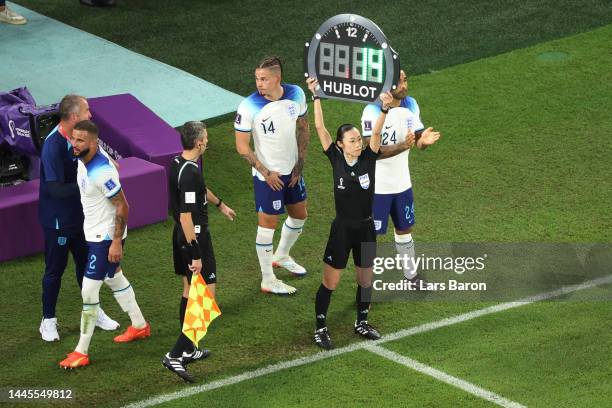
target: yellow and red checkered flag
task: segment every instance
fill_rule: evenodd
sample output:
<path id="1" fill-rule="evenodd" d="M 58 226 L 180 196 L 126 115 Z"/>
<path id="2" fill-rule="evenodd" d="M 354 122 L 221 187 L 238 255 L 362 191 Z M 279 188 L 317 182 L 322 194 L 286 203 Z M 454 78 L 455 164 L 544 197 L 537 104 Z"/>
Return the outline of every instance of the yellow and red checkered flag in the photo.
<path id="1" fill-rule="evenodd" d="M 182 331 L 197 347 L 200 340 L 206 335 L 207 329 L 211 322 L 217 317 L 222 314 L 215 300 L 203 279 L 201 274 L 193 274 L 190 286 L 189 295 Z"/>

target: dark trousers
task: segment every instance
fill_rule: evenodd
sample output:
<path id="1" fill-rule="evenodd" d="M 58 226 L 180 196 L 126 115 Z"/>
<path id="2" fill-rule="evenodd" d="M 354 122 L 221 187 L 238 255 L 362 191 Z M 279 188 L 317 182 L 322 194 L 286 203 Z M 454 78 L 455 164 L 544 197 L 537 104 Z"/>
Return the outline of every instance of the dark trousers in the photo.
<path id="1" fill-rule="evenodd" d="M 59 229 L 43 228 L 45 240 L 45 270 L 42 282 L 42 294 L 43 314 L 44 318 L 51 318 L 55 317 L 56 304 L 61 286 L 61 279 L 67 265 L 69 253 L 72 253 L 75 265 L 77 284 L 81 287 L 87 261 L 88 249 L 82 228 L 68 229 Z"/>

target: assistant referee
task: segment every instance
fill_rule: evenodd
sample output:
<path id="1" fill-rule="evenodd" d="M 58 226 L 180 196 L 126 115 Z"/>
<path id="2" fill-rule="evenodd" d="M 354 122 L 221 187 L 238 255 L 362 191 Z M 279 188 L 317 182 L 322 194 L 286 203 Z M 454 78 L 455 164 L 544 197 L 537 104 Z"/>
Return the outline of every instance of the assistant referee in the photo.
<path id="1" fill-rule="evenodd" d="M 172 213 L 175 223 L 172 240 L 175 274 L 183 276 L 183 292 L 180 304 L 180 334 L 172 350 L 163 357 L 162 364 L 187 382 L 195 381 L 185 368 L 188 363 L 207 357 L 210 351 L 196 349 L 191 341 L 181 331 L 185 314 L 192 274 L 202 273 L 204 279 L 213 296 L 215 296 L 216 272 L 216 265 L 210 232 L 208 226 L 208 203 L 212 203 L 230 220 L 234 220 L 235 212 L 207 188 L 198 161 L 206 149 L 208 141 L 207 129 L 203 122 L 191 121 L 184 124 L 181 131 L 182 154 L 173 159 L 170 171 L 169 186 Z"/>
<path id="2" fill-rule="evenodd" d="M 357 317 L 354 326 L 354 332 L 365 338 L 375 340 L 381 337 L 380 333 L 367 322 L 372 289 L 372 272 L 373 260 L 376 254 L 376 237 L 372 215 L 372 206 L 374 194 L 376 160 L 393 156 L 410 148 L 414 142 L 414 135 L 409 132 L 405 142 L 392 146 L 381 148 L 381 131 L 392 97 L 389 93 L 381 94 L 383 108 L 375 126 L 368 146 L 362 151 L 363 142 L 359 131 L 353 124 L 342 124 L 337 131 L 336 143 L 333 143 L 330 135 L 324 124 L 321 102 L 315 94 L 318 84 L 317 80 L 310 78 L 307 82 L 310 90 L 313 94 L 314 105 L 315 127 L 325 154 L 329 159 L 333 170 L 336 217 L 333 221 L 323 259 L 324 263 L 323 279 L 315 297 L 316 330 L 314 334 L 314 341 L 320 348 L 329 349 L 334 348 L 326 323 L 327 313 L 332 293 L 338 285 L 342 271 L 346 266 L 351 250 L 356 269 L 357 289 L 356 297 Z"/>

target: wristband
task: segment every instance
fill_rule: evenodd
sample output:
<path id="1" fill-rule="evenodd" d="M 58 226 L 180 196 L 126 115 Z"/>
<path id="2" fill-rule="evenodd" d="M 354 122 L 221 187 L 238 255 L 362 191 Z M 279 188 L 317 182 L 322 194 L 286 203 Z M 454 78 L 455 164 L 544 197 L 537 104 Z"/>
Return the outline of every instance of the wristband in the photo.
<path id="1" fill-rule="evenodd" d="M 385 109 L 381 107 L 381 112 L 385 114 L 388 114 L 390 108 Z"/>
<path id="2" fill-rule="evenodd" d="M 219 197 L 219 201 L 216 205 L 216 207 L 220 207 L 223 202 L 224 201 L 220 198 Z"/>
<path id="3" fill-rule="evenodd" d="M 188 247 L 190 251 L 191 258 L 194 260 L 198 260 L 201 259 L 201 254 L 199 245 L 197 240 L 193 240 L 189 243 Z"/>
<path id="4" fill-rule="evenodd" d="M 312 95 L 312 101 L 319 100 L 322 98 L 320 96 Z"/>

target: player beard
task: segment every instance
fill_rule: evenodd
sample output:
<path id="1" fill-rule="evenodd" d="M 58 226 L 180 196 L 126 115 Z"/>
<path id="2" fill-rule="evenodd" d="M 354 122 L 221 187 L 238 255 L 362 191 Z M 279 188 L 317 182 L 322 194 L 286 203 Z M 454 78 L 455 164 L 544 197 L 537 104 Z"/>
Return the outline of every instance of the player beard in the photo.
<path id="1" fill-rule="evenodd" d="M 88 148 L 84 150 L 83 150 L 78 153 L 73 150 L 73 155 L 78 158 L 84 157 L 85 156 L 89 153 L 90 149 Z"/>
<path id="2" fill-rule="evenodd" d="M 405 89 L 401 91 L 392 91 L 391 94 L 394 99 L 399 100 L 400 100 L 406 97 L 407 95 L 407 89 Z"/>

